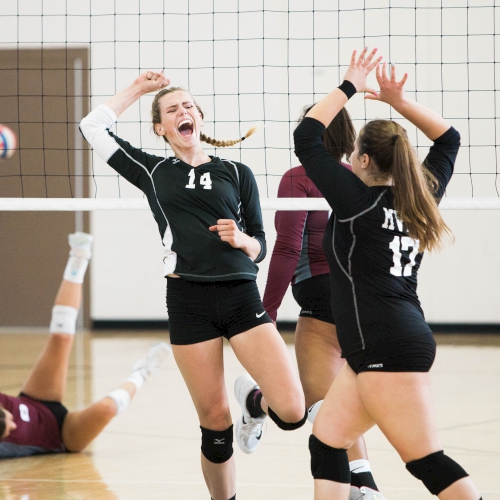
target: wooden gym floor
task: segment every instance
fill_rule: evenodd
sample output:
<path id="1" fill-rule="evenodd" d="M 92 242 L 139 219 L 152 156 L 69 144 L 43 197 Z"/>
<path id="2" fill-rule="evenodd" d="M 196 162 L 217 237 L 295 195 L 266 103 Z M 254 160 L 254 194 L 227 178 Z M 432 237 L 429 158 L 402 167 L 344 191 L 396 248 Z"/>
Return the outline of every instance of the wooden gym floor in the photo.
<path id="1" fill-rule="evenodd" d="M 0 500 L 116 499 L 209 500 L 199 464 L 200 434 L 195 410 L 172 357 L 163 371 L 152 376 L 139 392 L 128 410 L 114 420 L 85 453 L 0 460 Z M 447 453 L 459 462 L 470 473 L 486 500 L 500 500 L 500 335 L 436 335 L 439 347 L 432 375 L 441 440 Z M 258 450 L 252 455 L 245 455 L 235 446 L 238 500 L 313 499 L 311 481 L 307 443 L 312 426 L 308 423 L 297 431 L 286 434 L 269 421 Z M 73 357 L 65 403 L 71 410 L 102 397 L 127 377 L 134 362 L 145 354 L 152 343 L 168 337 L 158 332 L 121 334 L 80 334 Z M 421 500 L 433 498 L 410 474 L 378 429 L 372 429 L 366 436 L 374 477 L 387 500 Z M 45 341 L 45 332 L 21 333 L 0 333 L 0 391 L 15 395 Z M 227 344 L 225 348 L 226 379 L 234 419 L 240 414 L 232 391 L 232 383 L 244 371 Z M 293 335 L 284 334 L 293 357 Z"/>

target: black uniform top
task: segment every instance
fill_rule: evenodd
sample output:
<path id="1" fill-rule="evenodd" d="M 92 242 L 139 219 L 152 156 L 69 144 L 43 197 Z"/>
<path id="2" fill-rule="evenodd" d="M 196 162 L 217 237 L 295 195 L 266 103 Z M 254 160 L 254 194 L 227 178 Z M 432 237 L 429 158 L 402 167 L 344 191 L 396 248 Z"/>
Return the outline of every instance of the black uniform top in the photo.
<path id="1" fill-rule="evenodd" d="M 323 244 L 330 266 L 332 298 L 332 308 L 342 352 L 344 357 L 360 350 L 382 343 L 429 332 L 417 294 L 417 273 L 423 254 L 418 252 L 419 243 L 408 236 L 407 229 L 397 217 L 394 209 L 393 194 L 390 186 L 368 186 L 353 173 L 334 160 L 323 144 L 322 139 L 325 128 L 319 121 L 308 117 L 303 120 L 294 133 L 296 154 L 310 177 L 332 207 L 332 213 L 326 229 Z M 435 196 L 441 198 L 450 179 L 460 143 L 460 137 L 455 128 L 451 128 L 435 141 L 425 161 L 425 165 L 436 177 L 439 182 L 439 189 Z"/>
<path id="2" fill-rule="evenodd" d="M 84 136 L 98 154 L 123 177 L 144 192 L 159 228 L 165 250 L 164 255 L 164 276 L 174 273 L 187 280 L 196 281 L 220 281 L 242 279 L 256 280 L 258 269 L 256 264 L 265 257 L 266 247 L 258 189 L 253 174 L 248 167 L 240 163 L 211 157 L 211 161 L 195 168 L 174 157 L 164 158 L 146 153 L 116 136 L 109 130 L 116 120 L 116 115 L 109 107 L 101 105 L 82 120 L 80 128 Z M 236 221 L 240 230 L 260 241 L 261 251 L 254 263 L 243 251 L 221 240 L 217 232 L 211 232 L 208 228 L 216 224 L 218 219 L 232 219 Z"/>

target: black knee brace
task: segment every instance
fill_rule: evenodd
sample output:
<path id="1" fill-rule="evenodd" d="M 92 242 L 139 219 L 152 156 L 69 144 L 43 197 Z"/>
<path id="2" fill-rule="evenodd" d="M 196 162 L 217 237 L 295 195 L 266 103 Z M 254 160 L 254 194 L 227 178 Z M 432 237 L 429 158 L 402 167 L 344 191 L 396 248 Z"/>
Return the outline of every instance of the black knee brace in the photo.
<path id="1" fill-rule="evenodd" d="M 300 421 L 293 423 L 288 423 L 281 420 L 279 416 L 269 407 L 268 412 L 269 417 L 274 421 L 279 428 L 286 431 L 298 429 L 298 428 L 302 427 L 307 419 L 308 412 L 306 408 L 304 416 Z"/>
<path id="2" fill-rule="evenodd" d="M 203 455 L 211 462 L 219 464 L 225 462 L 230 459 L 233 453 L 233 449 L 232 445 L 233 439 L 233 424 L 229 428 L 223 431 L 216 431 L 207 429 L 200 426 L 202 434 L 202 441 L 201 450 Z"/>
<path id="3" fill-rule="evenodd" d="M 309 448 L 311 456 L 311 471 L 314 479 L 323 479 L 341 483 L 346 483 L 350 484 L 351 480 L 351 476 L 348 457 L 346 449 L 338 449 L 330 447 L 311 434 L 309 441 Z"/>
<path id="4" fill-rule="evenodd" d="M 458 480 L 468 476 L 465 470 L 457 463 L 449 457 L 444 454 L 444 451 L 438 451 L 420 459 L 407 463 L 406 468 L 411 474 L 423 482 L 426 487 L 433 495 L 437 495 Z"/>

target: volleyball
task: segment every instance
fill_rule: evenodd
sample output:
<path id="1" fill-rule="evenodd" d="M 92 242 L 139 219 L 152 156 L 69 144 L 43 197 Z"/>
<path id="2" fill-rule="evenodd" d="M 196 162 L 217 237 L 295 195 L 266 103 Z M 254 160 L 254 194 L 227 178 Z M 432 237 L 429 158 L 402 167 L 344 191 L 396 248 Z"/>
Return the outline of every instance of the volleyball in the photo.
<path id="1" fill-rule="evenodd" d="M 5 125 L 0 124 L 0 159 L 7 159 L 13 156 L 17 147 L 17 139 L 16 135 L 10 128 Z"/>

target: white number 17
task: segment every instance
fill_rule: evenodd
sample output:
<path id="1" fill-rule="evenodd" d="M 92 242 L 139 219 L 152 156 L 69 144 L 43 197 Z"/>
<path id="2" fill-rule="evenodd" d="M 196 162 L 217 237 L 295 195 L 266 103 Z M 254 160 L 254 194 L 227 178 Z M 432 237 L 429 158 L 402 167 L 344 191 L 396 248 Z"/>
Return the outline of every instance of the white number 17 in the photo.
<path id="1" fill-rule="evenodd" d="M 412 273 L 412 269 L 416 262 L 415 260 L 419 250 L 419 241 L 406 236 L 395 236 L 389 246 L 393 253 L 393 265 L 390 270 L 390 273 L 395 276 L 411 276 Z M 410 248 L 412 249 L 409 255 L 410 262 L 405 265 L 402 264 L 402 252 L 408 252 Z"/>

